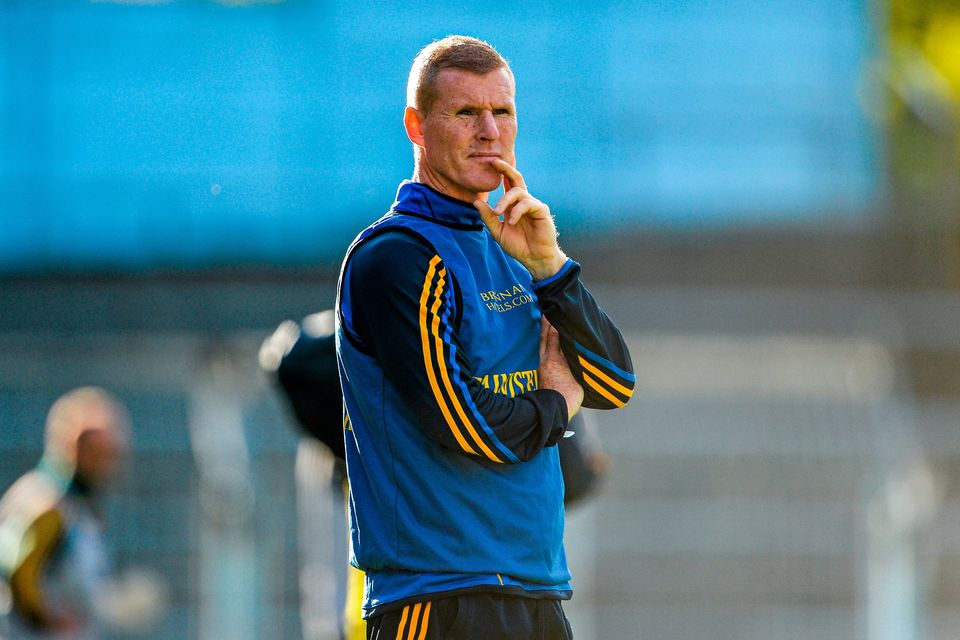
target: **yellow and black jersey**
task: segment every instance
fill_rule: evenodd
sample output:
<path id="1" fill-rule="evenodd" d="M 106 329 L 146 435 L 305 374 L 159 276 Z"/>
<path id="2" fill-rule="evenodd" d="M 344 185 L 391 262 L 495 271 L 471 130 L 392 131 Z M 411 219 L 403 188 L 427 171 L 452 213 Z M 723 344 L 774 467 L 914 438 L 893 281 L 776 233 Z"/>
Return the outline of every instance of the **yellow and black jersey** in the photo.
<path id="1" fill-rule="evenodd" d="M 17 480 L 0 502 L 0 572 L 8 588 L 12 607 L 11 614 L 37 630 L 47 628 L 51 623 L 50 604 L 45 592 L 45 576 L 65 534 L 64 516 L 61 507 L 64 490 L 50 475 L 39 470 L 34 470 Z"/>

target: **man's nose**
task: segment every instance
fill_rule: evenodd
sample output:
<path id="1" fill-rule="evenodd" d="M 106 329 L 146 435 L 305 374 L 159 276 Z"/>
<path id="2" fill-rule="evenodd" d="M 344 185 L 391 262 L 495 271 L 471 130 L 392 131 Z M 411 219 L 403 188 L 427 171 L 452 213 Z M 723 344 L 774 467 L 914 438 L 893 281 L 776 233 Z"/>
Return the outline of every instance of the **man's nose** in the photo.
<path id="1" fill-rule="evenodd" d="M 484 140 L 496 140 L 499 136 L 499 130 L 494 115 L 489 111 L 484 111 L 480 113 L 478 121 L 478 129 L 477 133 L 478 137 Z"/>

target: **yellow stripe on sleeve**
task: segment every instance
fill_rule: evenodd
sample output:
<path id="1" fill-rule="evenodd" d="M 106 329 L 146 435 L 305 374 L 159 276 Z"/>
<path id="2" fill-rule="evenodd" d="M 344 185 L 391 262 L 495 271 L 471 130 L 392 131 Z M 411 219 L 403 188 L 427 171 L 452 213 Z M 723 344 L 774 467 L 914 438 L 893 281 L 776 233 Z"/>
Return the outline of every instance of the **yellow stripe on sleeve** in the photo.
<path id="1" fill-rule="evenodd" d="M 452 387 L 443 356 L 443 343 L 439 328 L 439 318 L 438 311 L 442 298 L 445 270 L 441 270 L 435 294 L 435 299 L 431 311 L 433 315 L 432 331 L 435 342 L 437 363 L 444 386 L 457 414 L 474 441 L 488 458 L 499 463 L 503 462 L 485 443 L 476 432 L 471 421 L 467 417 L 461 404 Z"/>
<path id="2" fill-rule="evenodd" d="M 620 384 L 608 376 L 599 369 L 591 364 L 582 356 L 578 355 L 578 361 L 583 368 L 591 372 L 606 383 L 613 389 L 623 394 L 628 399 L 632 396 L 633 390 Z"/>
<path id="3" fill-rule="evenodd" d="M 420 300 L 419 319 L 421 338 L 421 344 L 427 376 L 436 401 L 447 423 L 459 445 L 467 452 L 476 455 L 475 451 L 466 440 L 458 428 L 448 408 L 438 384 L 430 356 L 429 330 L 427 320 L 429 295 L 433 278 L 436 272 L 436 267 L 440 260 L 439 256 L 434 256 L 430 261 L 429 266 Z M 439 322 L 435 317 L 434 323 Z"/>
<path id="4" fill-rule="evenodd" d="M 424 640 L 426 637 L 429 623 L 429 619 L 431 606 L 432 602 L 427 602 L 425 608 L 423 615 L 422 621 L 422 625 L 420 633 L 417 640 Z"/>
<path id="5" fill-rule="evenodd" d="M 601 386 L 598 382 L 585 373 L 584 372 L 583 378 L 586 383 L 614 405 L 618 408 L 621 408 L 625 406 L 626 402 L 618 399 L 607 390 Z"/>

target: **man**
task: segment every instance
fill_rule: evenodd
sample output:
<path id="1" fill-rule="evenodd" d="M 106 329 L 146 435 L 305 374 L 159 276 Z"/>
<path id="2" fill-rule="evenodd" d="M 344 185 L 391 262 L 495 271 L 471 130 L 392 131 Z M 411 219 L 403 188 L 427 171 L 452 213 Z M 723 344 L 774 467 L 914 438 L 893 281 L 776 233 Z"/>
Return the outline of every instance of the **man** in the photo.
<path id="1" fill-rule="evenodd" d="M 99 637 L 100 622 L 119 628 L 135 628 L 159 612 L 160 585 L 150 584 L 147 577 L 119 585 L 107 581 L 108 561 L 102 538 L 103 523 L 97 498 L 114 477 L 128 446 L 129 420 L 125 408 L 109 393 L 97 387 L 82 387 L 65 394 L 52 405 L 46 422 L 44 455 L 37 467 L 20 478 L 0 500 L 0 617 L 6 614 L 10 639 L 41 638 L 75 639 Z"/>
<path id="2" fill-rule="evenodd" d="M 620 408 L 631 396 L 635 379 L 622 336 L 579 281 L 579 266 L 561 252 L 549 207 L 531 195 L 515 165 L 514 146 L 517 130 L 513 75 L 506 61 L 486 42 L 454 35 L 428 46 L 415 59 L 410 75 L 404 125 L 415 155 L 413 180 L 402 183 L 391 211 L 360 234 L 346 254 L 339 287 L 337 344 L 344 397 L 353 563 L 366 571 L 364 608 L 369 638 L 484 638 L 571 638 L 560 601 L 572 595 L 563 547 L 563 487 L 556 445 L 580 407 Z M 504 194 L 492 208 L 487 195 L 503 183 Z"/>

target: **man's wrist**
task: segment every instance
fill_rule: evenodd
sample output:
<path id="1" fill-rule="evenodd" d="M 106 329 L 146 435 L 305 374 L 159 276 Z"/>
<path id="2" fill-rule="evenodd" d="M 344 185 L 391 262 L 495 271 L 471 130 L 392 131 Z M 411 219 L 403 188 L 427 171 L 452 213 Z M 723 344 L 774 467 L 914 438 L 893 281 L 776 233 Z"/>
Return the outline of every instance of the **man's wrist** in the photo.
<path id="1" fill-rule="evenodd" d="M 532 275 L 534 282 L 549 278 L 559 272 L 567 262 L 568 258 L 562 251 L 558 250 L 555 255 L 545 259 L 531 262 L 525 265 Z"/>

